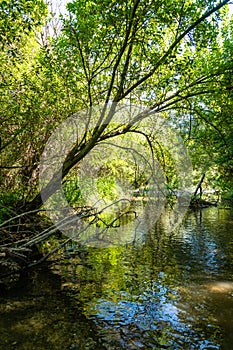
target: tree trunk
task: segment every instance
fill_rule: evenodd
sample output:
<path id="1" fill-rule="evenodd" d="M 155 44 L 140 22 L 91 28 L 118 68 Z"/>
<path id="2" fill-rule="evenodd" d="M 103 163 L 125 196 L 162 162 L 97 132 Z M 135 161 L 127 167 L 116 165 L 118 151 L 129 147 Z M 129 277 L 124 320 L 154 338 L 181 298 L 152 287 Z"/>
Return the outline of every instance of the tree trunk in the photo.
<path id="1" fill-rule="evenodd" d="M 200 191 L 200 195 L 202 195 L 202 184 L 204 180 L 205 176 L 205 172 L 204 174 L 202 174 L 201 178 L 198 184 L 194 193 L 194 197 L 196 197 L 199 189 Z"/>

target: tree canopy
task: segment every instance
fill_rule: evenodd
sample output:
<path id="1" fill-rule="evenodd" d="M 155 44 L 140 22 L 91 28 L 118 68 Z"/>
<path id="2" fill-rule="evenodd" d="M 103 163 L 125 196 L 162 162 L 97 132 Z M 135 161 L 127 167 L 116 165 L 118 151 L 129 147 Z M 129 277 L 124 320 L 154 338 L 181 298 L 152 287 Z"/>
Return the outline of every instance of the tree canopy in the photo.
<path id="1" fill-rule="evenodd" d="M 153 118 L 163 118 L 174 130 L 178 130 L 183 137 L 198 176 L 209 170 L 209 183 L 229 192 L 232 188 L 232 135 L 233 129 L 231 117 L 232 103 L 232 20 L 228 8 L 229 1 L 156 1 L 132 0 L 125 3 L 110 0 L 84 1 L 80 0 L 67 2 L 67 12 L 60 19 L 61 31 L 55 36 L 39 40 L 48 17 L 49 10 L 43 1 L 1 1 L 2 18 L 0 24 L 1 50 L 1 126 L 1 180 L 3 188 L 2 195 L 8 202 L 7 207 L 12 201 L 23 210 L 38 209 L 42 204 L 38 186 L 39 163 L 45 144 L 58 125 L 73 114 L 86 109 L 84 133 L 73 145 L 63 164 L 63 180 L 67 179 L 87 155 L 97 145 L 130 132 L 132 138 L 141 132 L 141 143 L 146 143 L 149 155 L 151 150 L 162 167 L 169 186 L 176 187 L 174 164 L 169 150 L 160 143 L 153 129 Z M 123 124 L 114 121 L 118 102 L 146 107 L 143 111 Z M 56 173 L 47 188 L 48 198 L 56 188 Z M 91 109 L 97 105 L 102 106 L 98 118 L 94 117 Z M 145 131 L 145 123 L 151 123 L 150 131 Z M 140 185 L 145 186 L 147 180 L 142 177 Z M 113 172 L 122 167 L 120 161 Z"/>

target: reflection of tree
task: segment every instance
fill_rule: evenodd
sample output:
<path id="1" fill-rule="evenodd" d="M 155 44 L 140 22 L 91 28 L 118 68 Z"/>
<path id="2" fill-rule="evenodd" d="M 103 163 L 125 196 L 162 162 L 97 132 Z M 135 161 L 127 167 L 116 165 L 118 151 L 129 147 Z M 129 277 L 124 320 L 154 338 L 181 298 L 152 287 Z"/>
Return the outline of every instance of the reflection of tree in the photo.
<path id="1" fill-rule="evenodd" d="M 62 286 L 79 304 L 83 305 L 87 318 L 94 319 L 97 324 L 96 332 L 101 334 L 104 346 L 117 346 L 124 343 L 125 348 L 137 341 L 149 349 L 151 344 L 158 347 L 167 346 L 190 348 L 194 343 L 196 347 L 207 346 L 217 346 L 219 330 L 211 310 L 208 313 L 206 303 L 210 294 L 204 285 L 200 285 L 200 279 L 210 273 L 219 273 L 214 268 L 217 262 L 208 260 L 216 257 L 215 247 L 219 248 L 221 239 L 217 239 L 218 233 L 213 230 L 213 217 L 216 221 L 216 209 L 215 212 L 203 212 L 203 225 L 196 224 L 194 215 L 188 216 L 183 228 L 172 233 L 167 233 L 163 221 L 154 228 L 145 238 L 144 242 L 131 244 L 126 247 L 110 247 L 103 249 L 92 247 L 85 248 L 85 254 L 80 254 L 80 247 L 74 243 L 71 254 L 68 248 L 59 264 L 54 265 L 56 269 L 62 276 Z"/>

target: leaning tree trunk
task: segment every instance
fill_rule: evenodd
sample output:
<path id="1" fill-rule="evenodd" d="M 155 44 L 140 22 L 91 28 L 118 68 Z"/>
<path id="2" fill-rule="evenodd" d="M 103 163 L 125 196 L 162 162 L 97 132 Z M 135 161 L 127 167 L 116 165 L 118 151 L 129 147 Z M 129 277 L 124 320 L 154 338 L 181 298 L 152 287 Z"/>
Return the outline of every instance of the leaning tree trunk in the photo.
<path id="1" fill-rule="evenodd" d="M 201 178 L 197 186 L 193 196 L 194 196 L 194 198 L 196 197 L 199 190 L 200 190 L 200 198 L 202 195 L 202 184 L 204 180 L 205 176 L 205 174 L 206 173 L 202 174 Z"/>

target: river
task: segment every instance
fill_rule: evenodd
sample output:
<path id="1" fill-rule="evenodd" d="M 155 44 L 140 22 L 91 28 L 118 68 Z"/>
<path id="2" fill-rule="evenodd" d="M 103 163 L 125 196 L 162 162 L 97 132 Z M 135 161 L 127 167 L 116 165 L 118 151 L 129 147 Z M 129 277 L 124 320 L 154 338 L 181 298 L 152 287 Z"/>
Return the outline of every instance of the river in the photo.
<path id="1" fill-rule="evenodd" d="M 166 232 L 166 216 L 151 230 L 147 233 L 143 242 L 126 246 L 105 248 L 85 247 L 78 251 L 72 245 L 44 265 L 21 276 L 0 298 L 0 349 L 48 350 L 59 349 L 98 350 L 143 349 L 220 349 L 229 350 L 233 348 L 233 211 L 214 208 L 208 208 L 201 211 L 189 213 L 180 228 L 171 233 Z"/>

